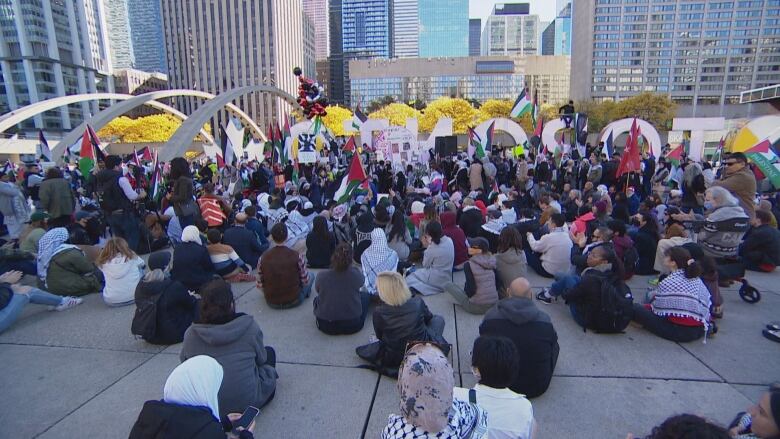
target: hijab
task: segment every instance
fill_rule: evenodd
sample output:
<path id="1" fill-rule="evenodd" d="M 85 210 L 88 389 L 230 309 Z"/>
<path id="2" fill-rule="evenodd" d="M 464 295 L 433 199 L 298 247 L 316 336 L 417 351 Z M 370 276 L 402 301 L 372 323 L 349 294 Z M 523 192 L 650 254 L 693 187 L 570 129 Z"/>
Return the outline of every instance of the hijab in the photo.
<path id="1" fill-rule="evenodd" d="M 361 260 L 363 264 L 367 264 L 370 269 L 377 274 L 384 271 L 392 271 L 396 269 L 398 257 L 395 251 L 388 246 L 386 235 L 383 229 L 379 228 L 375 228 L 370 235 L 371 243 L 369 247 L 365 250 L 361 256 Z"/>
<path id="2" fill-rule="evenodd" d="M 202 242 L 198 228 L 191 225 L 184 228 L 182 232 L 182 242 L 190 242 L 202 245 Z"/>
<path id="3" fill-rule="evenodd" d="M 163 400 L 168 403 L 199 407 L 207 407 L 217 421 L 219 418 L 218 394 L 223 378 L 223 368 L 215 359 L 204 355 L 198 355 L 183 362 L 172 371 L 165 384 Z"/>
<path id="4" fill-rule="evenodd" d="M 78 247 L 65 244 L 69 236 L 67 229 L 62 227 L 58 227 L 50 230 L 43 235 L 40 240 L 38 246 L 38 250 L 37 271 L 40 279 L 45 280 L 47 271 L 52 258 L 61 251 Z"/>
<path id="5" fill-rule="evenodd" d="M 430 433 L 437 433 L 447 428 L 449 415 L 453 402 L 453 393 L 454 381 L 452 368 L 443 352 L 434 346 L 426 344 L 419 344 L 409 349 L 400 370 L 397 384 L 400 395 L 400 412 L 404 419 L 411 424 Z"/>

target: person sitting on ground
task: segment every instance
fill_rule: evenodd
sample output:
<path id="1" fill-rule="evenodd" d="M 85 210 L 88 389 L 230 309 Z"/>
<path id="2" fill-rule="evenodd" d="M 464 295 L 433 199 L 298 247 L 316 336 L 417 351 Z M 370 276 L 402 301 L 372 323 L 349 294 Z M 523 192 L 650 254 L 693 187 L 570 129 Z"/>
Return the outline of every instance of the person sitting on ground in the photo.
<path id="1" fill-rule="evenodd" d="M 445 289 L 466 312 L 474 314 L 483 314 L 499 300 L 496 284 L 496 258 L 491 254 L 487 240 L 481 237 L 469 239 L 469 253 L 471 257 L 464 265 L 464 270 L 466 279 L 465 288 L 461 288 L 452 282 L 447 282 Z"/>
<path id="2" fill-rule="evenodd" d="M 612 234 L 611 243 L 618 259 L 623 262 L 624 268 L 624 279 L 627 280 L 632 277 L 636 268 L 636 264 L 638 260 L 638 254 L 635 249 L 633 240 L 627 234 L 627 228 L 626 223 L 618 220 L 610 220 L 607 225 Z"/>
<path id="3" fill-rule="evenodd" d="M 528 240 L 529 246 L 532 251 L 526 254 L 528 259 L 528 264 L 538 275 L 552 279 L 556 273 L 568 273 L 571 268 L 570 258 L 571 254 L 572 242 L 564 228 L 565 222 L 565 218 L 560 214 L 552 214 L 550 221 L 551 227 L 549 233 L 545 234 L 537 241 L 530 232 L 526 235 Z"/>
<path id="4" fill-rule="evenodd" d="M 664 262 L 669 269 L 670 274 L 660 282 L 649 304 L 634 304 L 634 320 L 640 324 L 649 331 L 665 339 L 677 342 L 688 342 L 696 340 L 705 335 L 709 326 L 711 301 L 709 292 L 700 278 L 702 266 L 691 257 L 690 252 L 683 247 L 672 247 L 666 251 Z"/>
<path id="5" fill-rule="evenodd" d="M 138 284 L 135 290 L 135 301 L 137 308 L 132 327 L 135 328 L 146 323 L 141 320 L 142 309 L 150 303 L 154 304 L 154 317 L 152 327 L 137 328 L 144 340 L 150 344 L 167 345 L 182 342 L 185 331 L 190 326 L 197 315 L 198 301 L 181 282 L 173 280 L 169 274 L 172 257 L 169 251 L 158 251 L 150 255 L 148 261 L 149 270 Z"/>
<path id="6" fill-rule="evenodd" d="M 235 222 L 233 226 L 226 229 L 223 235 L 222 242 L 227 245 L 233 248 L 242 260 L 252 267 L 255 267 L 261 255 L 267 250 L 268 246 L 262 246 L 256 234 L 252 231 L 246 228 L 248 217 L 245 213 L 240 213 L 235 216 Z"/>
<path id="7" fill-rule="evenodd" d="M 392 215 L 392 219 L 385 227 L 388 246 L 396 252 L 400 261 L 405 261 L 409 258 L 410 252 L 410 245 L 412 245 L 413 241 L 411 234 L 405 220 L 403 210 L 401 209 L 395 209 Z"/>
<path id="8" fill-rule="evenodd" d="M 648 212 L 644 211 L 639 213 L 634 217 L 636 222 L 639 227 L 634 238 L 635 245 L 638 255 L 638 259 L 635 270 L 635 274 L 642 275 L 648 275 L 657 274 L 653 267 L 655 261 L 655 257 L 657 246 L 659 239 L 658 225 L 654 217 Z"/>
<path id="9" fill-rule="evenodd" d="M 670 248 L 683 245 L 691 241 L 685 228 L 681 225 L 677 223 L 673 223 L 666 227 L 664 238 L 658 241 L 654 265 L 654 269 L 663 275 L 665 274 L 669 274 L 668 267 L 664 264 L 665 252 Z"/>
<path id="10" fill-rule="evenodd" d="M 463 268 L 463 264 L 468 260 L 467 242 L 465 233 L 456 223 L 456 212 L 447 211 L 449 212 L 444 212 L 440 215 L 443 234 L 451 239 L 453 243 L 454 255 L 454 269 L 459 270 Z"/>
<path id="11" fill-rule="evenodd" d="M 336 245 L 336 241 L 334 236 L 328 229 L 327 219 L 324 216 L 318 215 L 313 218 L 313 225 L 312 230 L 308 235 L 306 239 L 306 259 L 310 268 L 327 268 L 330 264 L 331 259 Z"/>
<path id="12" fill-rule="evenodd" d="M 74 307 L 82 303 L 82 298 L 67 296 L 64 297 L 55 295 L 39 289 L 19 283 L 23 277 L 23 273 L 19 271 L 9 271 L 0 275 L 0 333 L 4 332 L 17 320 L 25 306 L 30 303 L 49 306 L 51 310 L 62 311 Z"/>
<path id="13" fill-rule="evenodd" d="M 463 206 L 458 225 L 463 231 L 466 237 L 469 238 L 481 236 L 481 227 L 483 223 L 483 217 L 481 212 L 472 198 L 468 197 L 463 200 Z"/>
<path id="14" fill-rule="evenodd" d="M 37 274 L 48 292 L 62 296 L 82 296 L 87 294 L 100 292 L 103 288 L 103 275 L 78 247 L 67 243 L 68 233 L 64 227 L 50 229 L 39 242 Z"/>
<path id="15" fill-rule="evenodd" d="M 399 260 L 397 254 L 388 246 L 386 236 L 384 230 L 380 228 L 375 228 L 370 235 L 370 245 L 365 250 L 361 256 L 361 265 L 364 278 L 364 288 L 367 293 L 375 297 L 377 293 L 376 279 L 379 274 L 386 271 L 394 271 L 397 269 Z"/>
<path id="16" fill-rule="evenodd" d="M 661 424 L 653 428 L 650 434 L 643 439 L 682 439 L 680 438 L 732 439 L 727 430 L 720 426 L 712 423 L 701 417 L 689 414 L 682 414 L 673 416 L 667 419 Z M 631 434 L 629 434 L 625 439 L 641 439 Z"/>
<path id="17" fill-rule="evenodd" d="M 363 288 L 364 284 L 364 277 L 360 270 L 352 264 L 352 247 L 347 243 L 341 243 L 336 248 L 331 258 L 331 265 L 329 269 L 319 273 L 316 279 L 314 288 L 318 295 L 313 299 L 314 312 L 317 328 L 324 333 L 331 335 L 352 334 L 360 331 L 363 327 L 369 306 L 370 296 Z"/>
<path id="18" fill-rule="evenodd" d="M 264 345 L 263 333 L 252 316 L 242 313 L 236 313 L 234 299 L 230 284 L 221 279 L 215 279 L 203 286 L 200 290 L 199 317 L 185 332 L 180 358 L 182 362 L 199 355 L 208 355 L 217 360 L 225 371 L 225 377 L 219 391 L 219 406 L 221 415 L 233 412 L 241 412 L 249 406 L 261 408 L 270 402 L 274 397 L 278 375 L 276 369 L 276 355 L 273 349 Z"/>
<path id="19" fill-rule="evenodd" d="M 488 412 L 488 437 L 501 437 L 523 439 L 530 439 L 534 437 L 536 428 L 532 405 L 525 396 L 508 388 L 514 381 L 520 366 L 520 356 L 513 342 L 506 337 L 480 336 L 474 342 L 472 350 L 471 369 L 478 382 L 472 389 L 455 387 L 453 391 L 453 399 L 476 404 Z"/>
<path id="20" fill-rule="evenodd" d="M 102 293 L 103 301 L 110 306 L 123 306 L 133 304 L 135 291 L 137 286 L 144 274 L 145 262 L 134 252 L 130 248 L 123 238 L 115 237 L 108 240 L 96 260 L 96 264 L 103 274 L 105 281 L 105 286 Z"/>
<path id="21" fill-rule="evenodd" d="M 257 217 L 257 206 L 251 205 L 244 209 L 244 212 L 247 216 L 247 222 L 245 226 L 247 229 L 253 231 L 255 234 L 261 247 L 266 249 L 270 246 L 267 238 L 268 234 L 267 230 L 261 221 Z"/>
<path id="22" fill-rule="evenodd" d="M 254 269 L 241 259 L 231 246 L 221 243 L 222 237 L 222 233 L 217 229 L 210 229 L 207 233 L 208 243 L 207 250 L 216 273 L 229 282 L 252 282 L 256 280 L 254 275 L 250 274 Z"/>
<path id="23" fill-rule="evenodd" d="M 410 273 L 406 277 L 409 288 L 422 295 L 431 295 L 443 292 L 446 284 L 452 281 L 452 271 L 454 263 L 454 246 L 450 237 L 444 236 L 441 224 L 437 222 L 429 222 L 421 241 L 422 245 L 425 249 L 423 256 L 422 267 Z"/>
<path id="24" fill-rule="evenodd" d="M 27 252 L 34 255 L 37 255 L 39 240 L 45 234 L 48 227 L 47 221 L 49 217 L 47 213 L 40 211 L 36 211 L 31 214 L 30 221 L 26 229 L 21 232 L 19 242 L 19 250 Z"/>
<path id="25" fill-rule="evenodd" d="M 438 346 L 422 343 L 410 347 L 403 359 L 403 364 L 399 372 L 397 387 L 400 395 L 399 414 L 391 414 L 380 436 L 383 439 L 443 438 L 459 439 L 482 438 L 487 437 L 487 413 L 476 404 L 453 398 L 454 380 L 453 370 L 444 352 Z"/>
<path id="26" fill-rule="evenodd" d="M 344 204 L 333 206 L 331 212 L 331 223 L 334 234 L 338 243 L 346 242 L 348 243 L 352 243 L 352 237 L 354 225 L 352 220 L 349 214 L 347 206 Z"/>
<path id="27" fill-rule="evenodd" d="M 571 262 L 577 274 L 581 273 L 587 266 L 587 257 L 590 251 L 601 246 L 607 246 L 614 249 L 611 242 L 613 235 L 612 230 L 605 226 L 598 226 L 592 233 L 589 240 L 586 234 L 580 234 L 576 236 L 570 236 L 576 245 L 572 246 Z"/>
<path id="28" fill-rule="evenodd" d="M 502 230 L 508 226 L 503 220 L 500 211 L 496 210 L 489 210 L 487 217 L 487 222 L 482 227 L 481 237 L 485 238 L 489 244 L 491 252 L 495 253 L 497 251 L 499 236 Z"/>
<path id="29" fill-rule="evenodd" d="M 763 210 L 770 213 L 770 223 L 769 221 L 770 226 L 777 229 L 778 225 L 777 218 L 773 210 L 772 202 L 767 199 L 763 199 L 759 201 L 758 206 L 756 210 Z"/>
<path id="30" fill-rule="evenodd" d="M 209 182 L 204 185 L 203 189 L 204 193 L 197 200 L 202 218 L 206 220 L 209 228 L 217 228 L 222 227 L 229 216 L 231 212 L 231 207 L 222 197 L 215 195 L 215 188 L 213 183 Z"/>
<path id="31" fill-rule="evenodd" d="M 371 245 L 371 234 L 375 227 L 371 213 L 364 213 L 357 217 L 357 224 L 354 229 L 352 238 L 354 258 L 355 262 L 360 263 L 363 252 Z"/>
<path id="32" fill-rule="evenodd" d="M 373 326 L 377 341 L 357 348 L 356 352 L 359 357 L 369 362 L 378 371 L 389 376 L 397 376 L 397 370 L 403 359 L 406 343 L 414 341 L 427 341 L 446 344 L 443 334 L 445 322 L 442 317 L 431 313 L 422 298 L 418 296 L 413 297 L 403 277 L 396 272 L 387 271 L 379 274 L 377 278 L 377 290 L 382 303 L 373 310 Z"/>
<path id="33" fill-rule="evenodd" d="M 530 284 L 527 279 L 521 277 L 512 281 L 509 285 L 507 298 L 501 300 L 487 312 L 479 328 L 480 335 L 509 337 L 515 345 L 518 351 L 523 353 L 516 375 L 508 387 L 513 391 L 531 398 L 542 395 L 549 387 L 556 365 L 559 353 L 559 347 L 557 334 L 548 315 L 537 308 L 532 299 L 533 295 Z"/>
<path id="34" fill-rule="evenodd" d="M 689 241 L 681 246 L 689 251 L 692 258 L 700 264 L 702 271 L 700 278 L 709 291 L 711 300 L 711 317 L 721 319 L 723 315 L 723 299 L 719 287 L 719 275 L 717 263 L 714 258 L 704 253 L 700 245 Z"/>
<path id="35" fill-rule="evenodd" d="M 744 259 L 748 270 L 767 272 L 772 272 L 780 263 L 780 231 L 775 227 L 771 226 L 772 213 L 765 210 L 758 209 L 755 214 L 755 218 L 752 222 L 753 227 L 747 234 L 740 248 L 740 254 Z"/>
<path id="36" fill-rule="evenodd" d="M 496 268 L 499 283 L 498 288 L 499 297 L 507 297 L 507 290 L 511 282 L 515 279 L 527 276 L 527 260 L 523 248 L 521 236 L 516 227 L 506 227 L 502 231 L 499 237 L 498 248 L 498 253 L 495 255 L 496 259 Z"/>
<path id="37" fill-rule="evenodd" d="M 273 247 L 264 253 L 258 264 L 257 288 L 262 290 L 267 304 L 272 308 L 281 309 L 296 307 L 309 297 L 314 281 L 315 275 L 307 270 L 303 256 L 285 245 L 287 238 L 287 226 L 283 223 L 276 223 L 271 230 L 271 236 L 274 243 Z"/>
<path id="38" fill-rule="evenodd" d="M 252 439 L 255 426 L 254 420 L 245 430 L 241 427 L 236 428 L 232 436 L 228 436 L 228 432 L 233 430 L 230 421 L 236 421 L 241 418 L 244 409 L 228 414 L 226 419 L 221 419 L 218 393 L 223 382 L 223 367 L 213 358 L 203 355 L 193 357 L 182 363 L 171 372 L 164 386 L 163 399 L 146 401 L 129 435 L 129 439 L 141 439 L 169 437 L 208 439 L 225 439 L 229 437 L 236 437 L 240 439 Z M 232 428 L 225 430 L 226 425 Z"/>
<path id="39" fill-rule="evenodd" d="M 761 396 L 758 403 L 749 407 L 747 413 L 739 413 L 735 419 L 729 427 L 729 432 L 732 438 L 743 439 L 773 439 L 780 438 L 780 390 L 774 385 L 769 391 Z"/>
<path id="40" fill-rule="evenodd" d="M 298 209 L 299 203 L 298 201 L 293 201 L 288 204 L 289 213 L 287 218 L 284 222 L 287 228 L 287 235 L 288 237 L 285 245 L 299 253 L 306 255 L 306 242 L 310 229 L 310 227 L 306 220 Z"/>
<path id="41" fill-rule="evenodd" d="M 171 272 L 171 277 L 185 285 L 189 289 L 196 291 L 204 284 L 214 278 L 217 274 L 213 265 L 207 249 L 203 244 L 199 230 L 196 226 L 186 226 L 182 233 L 182 242 L 174 246 L 173 257 L 173 264 Z"/>

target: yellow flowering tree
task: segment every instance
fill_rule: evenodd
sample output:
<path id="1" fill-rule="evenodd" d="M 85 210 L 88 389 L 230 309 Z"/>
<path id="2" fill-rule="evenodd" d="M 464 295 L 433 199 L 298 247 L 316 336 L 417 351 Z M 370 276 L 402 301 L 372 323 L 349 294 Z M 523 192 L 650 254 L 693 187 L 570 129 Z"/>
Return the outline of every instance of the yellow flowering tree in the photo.
<path id="1" fill-rule="evenodd" d="M 326 127 L 336 136 L 343 136 L 347 134 L 343 127 L 343 121 L 352 119 L 353 114 L 349 109 L 338 106 L 329 106 L 327 109 L 327 115 L 322 118 L 322 120 Z"/>
<path id="2" fill-rule="evenodd" d="M 490 99 L 484 102 L 477 111 L 477 116 L 476 125 L 493 118 L 509 118 L 510 112 L 514 103 L 509 100 Z"/>
<path id="3" fill-rule="evenodd" d="M 110 122 L 98 131 L 98 136 L 111 142 L 134 143 L 166 142 L 181 125 L 181 120 L 169 114 L 157 114 L 134 119 L 124 116 L 118 117 Z M 208 132 L 210 128 L 208 123 L 204 127 Z"/>
<path id="4" fill-rule="evenodd" d="M 421 132 L 431 132 L 439 119 L 448 117 L 453 119 L 453 132 L 456 134 L 463 134 L 467 132 L 467 128 L 473 125 L 477 117 L 477 112 L 468 101 L 458 98 L 439 98 L 429 104 L 426 108 L 420 121 L 419 127 Z"/>
<path id="5" fill-rule="evenodd" d="M 420 118 L 421 114 L 419 111 L 405 104 L 399 103 L 391 103 L 369 114 L 368 117 L 372 119 L 387 119 L 391 125 L 402 126 L 406 126 L 406 118 Z"/>

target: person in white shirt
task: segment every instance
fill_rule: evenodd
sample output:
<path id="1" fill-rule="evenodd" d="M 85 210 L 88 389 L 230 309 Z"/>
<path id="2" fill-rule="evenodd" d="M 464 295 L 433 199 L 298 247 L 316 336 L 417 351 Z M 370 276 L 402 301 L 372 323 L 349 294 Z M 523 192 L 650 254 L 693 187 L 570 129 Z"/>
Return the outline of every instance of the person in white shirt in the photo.
<path id="1" fill-rule="evenodd" d="M 537 241 L 531 233 L 527 233 L 528 242 L 531 250 L 526 254 L 529 266 L 535 270 L 540 276 L 551 278 L 560 273 L 568 273 L 571 268 L 571 254 L 572 242 L 565 228 L 565 218 L 561 213 L 551 214 L 550 223 L 550 232 L 544 235 Z"/>
<path id="2" fill-rule="evenodd" d="M 108 240 L 99 255 L 96 264 L 105 277 L 105 286 L 102 293 L 103 298 L 106 304 L 113 307 L 133 304 L 135 299 L 135 290 L 144 273 L 145 263 L 140 257 L 131 250 L 125 240 L 117 236 Z"/>
<path id="3" fill-rule="evenodd" d="M 471 389 L 455 387 L 452 393 L 454 399 L 478 405 L 488 413 L 488 439 L 529 439 L 534 437 L 536 428 L 532 405 L 524 395 L 512 391 L 508 387 L 512 382 L 519 367 L 519 355 L 513 342 L 506 337 L 480 336 L 474 342 L 472 353 L 472 372 L 479 382 Z"/>

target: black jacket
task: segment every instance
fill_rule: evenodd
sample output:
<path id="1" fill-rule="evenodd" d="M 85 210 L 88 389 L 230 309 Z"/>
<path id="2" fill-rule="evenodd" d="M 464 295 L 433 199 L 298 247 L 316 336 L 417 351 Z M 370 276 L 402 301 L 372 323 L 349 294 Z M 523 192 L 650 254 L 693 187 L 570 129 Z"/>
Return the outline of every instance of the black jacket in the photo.
<path id="1" fill-rule="evenodd" d="M 216 273 L 207 250 L 204 246 L 191 242 L 183 242 L 174 246 L 173 263 L 171 273 L 172 279 L 179 281 L 188 288 L 193 290 L 197 289 L 212 279 Z"/>
<path id="2" fill-rule="evenodd" d="M 464 210 L 461 214 L 458 224 L 464 232 L 467 238 L 472 238 L 482 236 L 482 230 L 483 218 L 480 210 L 475 208 L 475 209 Z"/>
<path id="3" fill-rule="evenodd" d="M 655 274 L 654 265 L 658 239 L 657 233 L 652 230 L 650 224 L 648 224 L 638 230 L 637 234 L 633 238 L 639 257 L 634 273 L 640 275 L 648 275 Z"/>
<path id="4" fill-rule="evenodd" d="M 87 231 L 81 224 L 77 223 L 73 223 L 68 226 L 68 230 L 69 234 L 68 243 L 75 245 L 92 245 L 96 244 L 90 237 Z"/>
<path id="5" fill-rule="evenodd" d="M 596 269 L 586 269 L 582 274 L 580 281 L 572 288 L 564 292 L 562 296 L 565 300 L 567 304 L 573 304 L 576 312 L 584 321 L 588 329 L 598 330 L 600 327 L 599 323 L 602 316 L 602 302 L 601 298 L 602 294 L 602 282 L 609 281 L 613 282 L 618 293 L 628 293 L 628 288 L 622 280 L 613 278 L 612 272 L 603 272 Z"/>
<path id="6" fill-rule="evenodd" d="M 770 264 L 776 266 L 780 265 L 780 231 L 766 224 L 753 228 L 748 232 L 742 245 L 742 255 L 750 262 L 757 264 Z"/>
<path id="7" fill-rule="evenodd" d="M 190 295 L 187 289 L 182 283 L 167 278 L 158 282 L 139 282 L 135 291 L 135 298 L 137 303 L 142 299 L 161 294 L 157 301 L 156 330 L 155 336 L 144 340 L 150 343 L 164 345 L 173 344 L 182 342 L 185 330 L 192 324 L 195 317 L 197 308 L 197 299 Z"/>
<path id="8" fill-rule="evenodd" d="M 234 227 L 229 228 L 224 232 L 223 243 L 232 247 L 243 261 L 255 269 L 259 259 L 265 249 L 261 245 L 255 233 L 245 227 Z"/>
<path id="9" fill-rule="evenodd" d="M 129 435 L 129 439 L 183 439 L 187 438 L 200 439 L 226 439 L 226 434 L 220 421 L 215 419 L 208 407 L 185 406 L 162 401 L 152 400 L 145 403 Z"/>
<path id="10" fill-rule="evenodd" d="M 312 268 L 330 268 L 330 260 L 334 252 L 336 243 L 335 238 L 332 233 L 328 233 L 328 239 L 326 240 L 321 239 L 312 232 L 310 232 L 306 239 L 306 247 L 307 245 L 306 255 L 308 266 Z"/>
<path id="11" fill-rule="evenodd" d="M 408 341 L 432 341 L 446 343 L 441 335 L 435 334 L 429 330 L 428 325 L 433 316 L 423 300 L 419 297 L 413 297 L 401 306 L 392 306 L 384 304 L 377 307 L 373 314 L 373 324 L 376 336 L 382 347 L 380 351 L 381 358 L 377 359 L 385 366 L 396 368 L 400 366 Z"/>
<path id="12" fill-rule="evenodd" d="M 544 393 L 548 388 L 556 365 L 559 352 L 559 346 L 556 332 L 548 315 L 538 309 L 531 299 L 510 297 L 502 300 L 486 313 L 485 317 L 479 328 L 480 336 L 501 336 L 509 338 L 515 345 L 523 357 L 516 378 L 509 387 L 512 391 L 523 394 L 531 398 L 538 396 Z"/>

